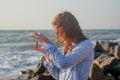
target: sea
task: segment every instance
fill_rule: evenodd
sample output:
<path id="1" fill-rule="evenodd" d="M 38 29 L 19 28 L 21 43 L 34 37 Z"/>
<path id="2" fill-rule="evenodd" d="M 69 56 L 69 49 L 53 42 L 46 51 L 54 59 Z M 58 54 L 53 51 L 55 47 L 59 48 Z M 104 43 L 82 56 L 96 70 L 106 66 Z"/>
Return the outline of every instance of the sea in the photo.
<path id="1" fill-rule="evenodd" d="M 17 76 L 15 75 L 19 75 L 19 72 L 22 71 L 29 69 L 30 69 L 34 70 L 39 62 L 40 62 L 41 57 L 43 56 L 40 52 L 34 51 L 29 48 L 30 45 L 35 45 L 35 39 L 34 39 L 28 35 L 32 32 L 41 32 L 46 36 L 54 43 L 56 42 L 55 35 L 53 30 L 0 30 L 0 80 L 2 79 L 6 79 L 10 78 L 13 79 Z M 83 32 L 85 35 L 86 36 L 95 44 L 96 41 L 106 41 L 106 42 L 110 41 L 114 41 L 119 43 L 120 45 L 120 29 L 87 29 L 83 30 Z M 40 46 L 41 46 L 40 42 L 39 45 Z"/>

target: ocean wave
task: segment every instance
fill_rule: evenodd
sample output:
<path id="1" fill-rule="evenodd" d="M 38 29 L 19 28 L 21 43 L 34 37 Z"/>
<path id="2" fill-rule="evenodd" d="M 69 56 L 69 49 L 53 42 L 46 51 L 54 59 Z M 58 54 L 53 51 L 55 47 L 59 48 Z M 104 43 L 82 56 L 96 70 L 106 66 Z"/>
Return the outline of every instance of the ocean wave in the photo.
<path id="1" fill-rule="evenodd" d="M 113 42 L 118 42 L 120 46 L 120 38 L 115 40 L 109 40 Z"/>
<path id="2" fill-rule="evenodd" d="M 0 76 L 5 75 L 7 76 L 0 77 L 0 78 L 4 78 L 11 75 L 11 74 L 15 75 L 13 73 L 19 74 L 18 73 L 20 72 L 18 71 L 25 70 L 28 68 L 33 69 L 37 66 L 38 62 L 39 64 L 40 59 L 42 56 L 43 55 L 36 51 L 29 51 L 19 52 L 18 51 L 14 52 L 2 53 L 0 55 L 0 72 L 1 70 Z"/>

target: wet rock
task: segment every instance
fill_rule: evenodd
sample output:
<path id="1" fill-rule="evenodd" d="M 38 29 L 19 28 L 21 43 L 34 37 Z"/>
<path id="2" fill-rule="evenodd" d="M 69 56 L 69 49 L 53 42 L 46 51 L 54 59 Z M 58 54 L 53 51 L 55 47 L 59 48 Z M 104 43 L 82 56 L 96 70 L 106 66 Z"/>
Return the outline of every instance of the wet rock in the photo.
<path id="1" fill-rule="evenodd" d="M 103 54 L 105 53 L 98 52 L 94 52 L 94 59 L 95 59 L 102 55 Z"/>
<path id="2" fill-rule="evenodd" d="M 116 47 L 115 45 L 114 55 L 116 58 L 120 59 L 120 46 L 118 44 Z"/>
<path id="3" fill-rule="evenodd" d="M 120 75 L 117 74 L 120 74 L 119 72 L 120 70 L 119 66 L 120 67 L 119 63 L 120 65 L 120 61 L 112 55 L 111 56 L 108 52 L 108 54 L 103 54 L 101 55 L 93 61 L 93 64 L 91 68 L 89 76 L 89 80 L 119 80 L 119 77 Z"/>
<path id="4" fill-rule="evenodd" d="M 117 42 L 108 42 L 110 47 L 115 46 L 120 44 Z"/>
<path id="5" fill-rule="evenodd" d="M 101 44 L 102 48 L 107 52 L 111 51 L 110 50 L 110 48 L 109 43 L 105 42 L 102 41 Z"/>
<path id="6" fill-rule="evenodd" d="M 114 73 L 113 68 L 116 64 L 117 66 L 117 59 L 114 57 L 110 57 L 108 58 L 100 64 L 100 67 L 103 73 L 106 74 L 110 73 L 113 74 Z"/>
<path id="7" fill-rule="evenodd" d="M 102 48 L 100 43 L 98 42 L 100 41 L 96 41 L 96 45 L 95 43 L 94 48 L 95 52 L 104 52 L 104 49 Z"/>
<path id="8" fill-rule="evenodd" d="M 111 80 L 111 77 L 105 75 L 101 70 L 99 66 L 95 63 L 94 62 L 91 68 L 89 76 L 89 80 Z"/>
<path id="9" fill-rule="evenodd" d="M 45 61 L 45 57 L 43 56 L 40 61 L 40 64 L 39 62 L 35 70 L 35 73 L 40 74 L 41 74 L 47 71 L 49 73 L 45 67 L 44 68 L 43 62 Z"/>
<path id="10" fill-rule="evenodd" d="M 114 47 L 110 47 L 110 49 L 109 53 L 111 54 L 115 53 L 114 52 L 115 47 L 113 46 Z"/>
<path id="11" fill-rule="evenodd" d="M 109 55 L 105 54 L 103 54 L 96 59 L 98 61 L 99 65 L 103 62 L 108 58 L 109 58 Z"/>
<path id="12" fill-rule="evenodd" d="M 114 75 L 116 76 L 117 80 L 120 80 L 120 62 L 119 64 L 114 66 L 113 71 L 114 69 Z"/>
<path id="13" fill-rule="evenodd" d="M 120 64 L 119 64 L 115 66 L 114 65 L 114 70 L 116 70 L 116 73 L 120 75 Z"/>
<path id="14" fill-rule="evenodd" d="M 110 48 L 114 46 L 119 45 L 117 42 L 107 42 L 101 41 L 101 45 L 103 49 L 107 52 L 110 52 Z"/>
<path id="15" fill-rule="evenodd" d="M 53 78 L 51 75 L 47 75 L 47 78 L 46 75 L 37 75 L 37 76 L 30 79 L 31 80 L 56 80 L 54 79 Z"/>
<path id="16" fill-rule="evenodd" d="M 29 69 L 25 71 L 21 71 L 25 73 L 23 74 L 28 74 L 27 80 L 55 80 L 50 74 L 47 69 L 47 67 L 46 69 L 43 65 L 43 63 L 45 59 L 45 57 L 43 56 L 40 61 L 40 62 L 37 66 L 35 70 L 36 71 L 33 71 Z"/>

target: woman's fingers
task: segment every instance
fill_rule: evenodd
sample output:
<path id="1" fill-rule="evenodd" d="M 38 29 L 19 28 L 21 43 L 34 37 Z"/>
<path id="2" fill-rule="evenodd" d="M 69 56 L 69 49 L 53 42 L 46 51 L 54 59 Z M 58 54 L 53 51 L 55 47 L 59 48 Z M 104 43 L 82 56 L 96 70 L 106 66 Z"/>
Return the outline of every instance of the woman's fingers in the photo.
<path id="1" fill-rule="evenodd" d="M 34 33 L 30 33 L 30 36 L 36 39 L 40 39 L 39 38 L 38 34 L 33 32 Z"/>
<path id="2" fill-rule="evenodd" d="M 44 38 L 46 38 L 43 34 L 39 32 L 40 33 L 36 33 L 32 32 L 34 33 L 30 33 L 30 36 L 37 39 L 42 40 Z"/>
<path id="3" fill-rule="evenodd" d="M 46 51 L 42 48 L 41 47 L 29 46 L 29 48 L 34 50 L 44 53 L 42 54 L 46 54 Z"/>
<path id="4" fill-rule="evenodd" d="M 45 57 L 48 64 L 49 66 L 50 64 L 50 60 L 46 53 L 45 49 L 42 48 L 38 46 L 38 41 L 39 41 L 44 45 L 50 42 L 48 38 L 46 37 L 41 33 L 30 33 L 30 36 L 36 39 L 37 41 L 36 42 L 36 46 L 29 46 L 29 48 L 30 48 L 37 51 L 41 52 Z"/>
<path id="5" fill-rule="evenodd" d="M 29 46 L 30 49 L 37 50 L 37 48 L 33 46 Z"/>
<path id="6" fill-rule="evenodd" d="M 48 38 L 41 33 L 30 33 L 30 36 L 36 39 L 42 43 L 43 45 L 46 44 L 50 42 Z"/>

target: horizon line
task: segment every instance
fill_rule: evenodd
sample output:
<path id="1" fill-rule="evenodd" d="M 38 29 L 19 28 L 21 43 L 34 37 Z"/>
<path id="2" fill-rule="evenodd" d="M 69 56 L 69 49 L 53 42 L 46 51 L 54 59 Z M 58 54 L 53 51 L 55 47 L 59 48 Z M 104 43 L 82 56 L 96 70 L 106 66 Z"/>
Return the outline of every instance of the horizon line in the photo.
<path id="1" fill-rule="evenodd" d="M 54 30 L 52 29 L 0 29 L 0 31 L 4 30 L 2 31 L 9 30 Z M 120 29 L 120 28 L 112 28 L 114 29 L 110 28 L 111 29 L 103 28 L 98 29 L 94 28 L 95 29 L 91 28 L 93 29 L 81 29 L 84 30 L 115 30 Z"/>

